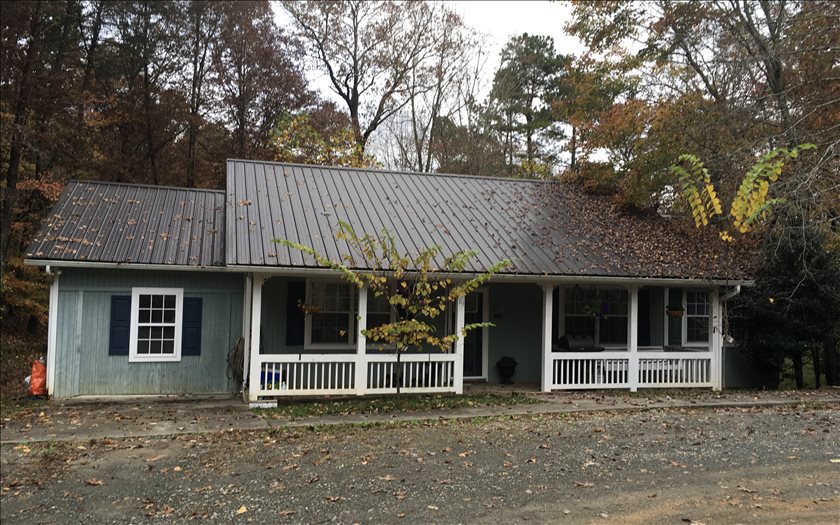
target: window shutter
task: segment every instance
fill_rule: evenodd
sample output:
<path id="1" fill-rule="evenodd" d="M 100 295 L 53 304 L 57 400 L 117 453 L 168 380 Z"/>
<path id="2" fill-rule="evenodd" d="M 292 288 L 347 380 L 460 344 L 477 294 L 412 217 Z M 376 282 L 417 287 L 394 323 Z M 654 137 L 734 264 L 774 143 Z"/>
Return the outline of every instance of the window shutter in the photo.
<path id="1" fill-rule="evenodd" d="M 306 285 L 305 281 L 293 281 L 288 283 L 287 292 L 286 319 L 286 346 L 304 345 L 305 318 L 305 314 L 298 306 L 299 302 L 305 302 Z"/>
<path id="2" fill-rule="evenodd" d="M 199 297 L 183 298 L 182 332 L 181 356 L 199 356 L 201 352 L 202 312 L 203 303 L 203 299 Z"/>
<path id="3" fill-rule="evenodd" d="M 109 355 L 122 356 L 128 356 L 129 352 L 131 317 L 131 296 L 116 296 L 111 296 L 111 308 L 109 342 Z"/>

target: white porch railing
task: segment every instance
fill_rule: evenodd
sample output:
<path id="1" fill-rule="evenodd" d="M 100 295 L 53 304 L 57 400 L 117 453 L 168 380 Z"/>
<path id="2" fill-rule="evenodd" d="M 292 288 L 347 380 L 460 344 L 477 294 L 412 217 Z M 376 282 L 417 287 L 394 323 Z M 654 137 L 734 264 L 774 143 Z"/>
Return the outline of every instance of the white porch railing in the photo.
<path id="1" fill-rule="evenodd" d="M 552 353 L 551 390 L 576 389 L 631 388 L 637 387 L 648 388 L 712 387 L 712 352 L 639 352 L 635 353 L 618 351 L 614 352 Z M 638 369 L 638 376 L 634 378 L 630 377 L 629 370 Z M 631 367 L 631 360 L 637 360 L 638 366 Z"/>
<path id="2" fill-rule="evenodd" d="M 355 393 L 355 375 L 356 355 L 326 354 L 311 355 L 293 354 L 260 354 L 257 358 L 259 362 L 259 379 L 258 396 L 265 397 L 303 395 L 328 395 L 343 394 L 347 395 Z"/>
<path id="3" fill-rule="evenodd" d="M 398 362 L 395 354 L 260 354 L 257 358 L 259 365 L 259 384 L 256 395 L 263 397 L 372 394 L 386 394 L 399 392 L 412 393 L 433 393 L 456 392 L 454 379 L 456 354 L 402 354 Z M 366 372 L 364 380 L 357 386 L 356 369 L 361 366 Z"/>
<path id="4" fill-rule="evenodd" d="M 367 354 L 367 380 L 366 391 L 372 393 L 396 393 L 399 386 L 399 392 L 416 393 L 455 392 L 454 372 L 456 354 L 401 354 L 398 363 L 396 354 Z"/>

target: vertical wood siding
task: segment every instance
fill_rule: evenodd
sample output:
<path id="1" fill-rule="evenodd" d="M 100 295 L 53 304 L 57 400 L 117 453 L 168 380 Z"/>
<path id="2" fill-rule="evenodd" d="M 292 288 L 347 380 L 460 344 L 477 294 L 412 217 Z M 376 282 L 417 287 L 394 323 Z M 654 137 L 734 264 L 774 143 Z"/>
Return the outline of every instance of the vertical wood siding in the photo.
<path id="1" fill-rule="evenodd" d="M 243 275 L 204 272 L 63 269 L 59 299 L 55 396 L 142 394 L 193 394 L 231 392 L 234 387 L 227 377 L 227 353 L 240 335 Z M 130 294 L 131 287 L 179 287 L 184 289 L 184 296 L 203 297 L 202 347 L 201 356 L 184 356 L 179 363 L 128 363 L 128 356 L 108 356 L 108 341 L 110 322 L 110 297 L 115 294 Z"/>

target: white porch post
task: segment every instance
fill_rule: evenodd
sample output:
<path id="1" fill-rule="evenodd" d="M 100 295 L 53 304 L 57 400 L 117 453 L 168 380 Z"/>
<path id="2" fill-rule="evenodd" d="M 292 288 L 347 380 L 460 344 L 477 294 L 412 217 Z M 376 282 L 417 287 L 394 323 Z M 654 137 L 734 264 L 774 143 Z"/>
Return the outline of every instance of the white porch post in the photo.
<path id="1" fill-rule="evenodd" d="M 252 278 L 251 308 L 250 345 L 249 351 L 250 355 L 249 367 L 248 396 L 249 403 L 253 406 L 259 404 L 258 394 L 260 387 L 260 373 L 261 365 L 259 356 L 261 332 L 261 296 L 264 277 L 258 274 L 254 274 Z"/>
<path id="2" fill-rule="evenodd" d="M 541 392 L 550 392 L 552 387 L 553 379 L 552 339 L 553 323 L 553 299 L 554 285 L 543 285 L 543 315 L 542 332 L 541 387 Z"/>
<path id="3" fill-rule="evenodd" d="M 638 285 L 631 285 L 629 288 L 629 304 L 628 327 L 628 385 L 631 392 L 635 392 L 638 390 L 639 376 L 638 336 L 638 295 L 639 289 Z"/>
<path id="4" fill-rule="evenodd" d="M 251 309 L 252 275 L 248 274 L 244 280 L 243 300 L 242 313 L 242 336 L 244 341 L 243 346 L 243 354 L 242 391 L 244 396 L 248 382 L 250 371 L 249 365 L 250 361 L 250 349 Z"/>
<path id="5" fill-rule="evenodd" d="M 46 383 L 48 395 L 54 395 L 54 388 L 56 361 L 57 339 L 58 305 L 59 286 L 60 270 L 55 270 L 50 288 L 48 319 L 48 343 L 46 361 Z"/>
<path id="6" fill-rule="evenodd" d="M 720 291 L 717 287 L 710 292 L 711 317 L 709 339 L 711 355 L 711 370 L 712 390 L 717 391 L 722 390 L 723 354 L 722 356 L 723 344 L 723 315 L 722 302 L 720 298 Z"/>
<path id="7" fill-rule="evenodd" d="M 464 344 L 464 338 L 462 333 L 465 323 L 465 297 L 462 295 L 457 298 L 456 303 L 456 320 L 455 333 L 457 337 L 455 345 L 454 382 L 455 394 L 463 394 Z"/>
<path id="8" fill-rule="evenodd" d="M 363 332 L 366 328 L 367 318 L 367 302 L 368 288 L 365 285 L 358 290 L 358 306 L 357 341 L 354 384 L 356 395 L 364 395 L 367 387 L 367 370 L 368 366 L 366 356 L 366 338 Z"/>

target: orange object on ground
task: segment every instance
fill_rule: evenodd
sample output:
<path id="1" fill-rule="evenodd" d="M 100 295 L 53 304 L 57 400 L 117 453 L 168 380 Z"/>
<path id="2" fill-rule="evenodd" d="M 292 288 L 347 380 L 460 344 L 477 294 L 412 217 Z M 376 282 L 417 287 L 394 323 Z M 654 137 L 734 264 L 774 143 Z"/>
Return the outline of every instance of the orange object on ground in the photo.
<path id="1" fill-rule="evenodd" d="M 46 366 L 38 360 L 35 360 L 32 365 L 29 389 L 32 396 L 47 396 L 46 381 Z"/>

